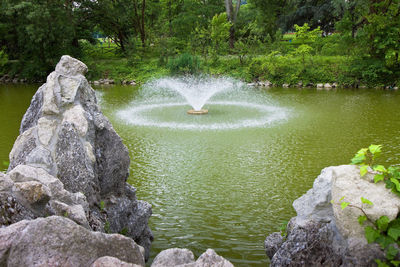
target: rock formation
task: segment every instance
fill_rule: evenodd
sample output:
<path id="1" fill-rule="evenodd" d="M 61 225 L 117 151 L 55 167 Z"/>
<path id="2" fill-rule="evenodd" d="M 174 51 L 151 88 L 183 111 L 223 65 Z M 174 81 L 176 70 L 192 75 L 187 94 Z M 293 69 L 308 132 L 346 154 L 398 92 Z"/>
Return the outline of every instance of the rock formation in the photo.
<path id="1" fill-rule="evenodd" d="M 101 112 L 97 104 L 95 93 L 84 76 L 87 71 L 86 64 L 68 56 L 63 56 L 53 72 L 47 78 L 47 82 L 39 88 L 33 98 L 30 106 L 23 118 L 20 129 L 20 134 L 16 141 L 10 154 L 10 165 L 6 175 L 0 175 L 0 224 L 7 225 L 26 219 L 32 219 L 54 215 L 65 216 L 86 228 L 97 231 L 117 233 L 123 232 L 145 248 L 147 260 L 153 236 L 148 226 L 148 220 L 151 215 L 151 205 L 136 199 L 135 188 L 126 183 L 129 172 L 130 160 L 128 150 L 108 120 Z"/>
<path id="2" fill-rule="evenodd" d="M 104 256 L 114 257 L 128 263 L 135 264 L 140 267 L 145 265 L 144 258 L 140 247 L 131 239 L 118 234 L 107 234 L 91 231 L 80 226 L 68 219 L 60 216 L 52 216 L 45 218 L 40 218 L 33 220 L 23 220 L 7 227 L 0 228 L 0 265 L 12 267 L 37 266 L 89 266 L 94 263 L 104 262 Z M 107 265 L 110 266 L 119 266 L 117 265 Z"/>
<path id="3" fill-rule="evenodd" d="M 288 225 L 286 239 L 278 233 L 270 234 L 265 241 L 265 247 L 267 255 L 271 260 L 271 266 L 375 266 L 375 259 L 383 259 L 384 255 L 378 244 L 368 244 L 364 236 L 363 227 L 358 224 L 358 217 L 361 213 L 359 209 L 349 206 L 343 210 L 336 204 L 332 204 L 331 200 L 338 203 L 344 196 L 343 200 L 363 209 L 370 219 L 375 220 L 384 214 L 393 220 L 400 212 L 400 198 L 388 190 L 383 183 L 374 184 L 372 174 L 361 177 L 357 166 L 345 165 L 325 168 L 314 182 L 313 188 L 300 198 L 294 201 L 293 205 L 298 215 L 291 219 Z M 371 206 L 361 203 L 361 196 L 368 199 L 374 204 Z"/>

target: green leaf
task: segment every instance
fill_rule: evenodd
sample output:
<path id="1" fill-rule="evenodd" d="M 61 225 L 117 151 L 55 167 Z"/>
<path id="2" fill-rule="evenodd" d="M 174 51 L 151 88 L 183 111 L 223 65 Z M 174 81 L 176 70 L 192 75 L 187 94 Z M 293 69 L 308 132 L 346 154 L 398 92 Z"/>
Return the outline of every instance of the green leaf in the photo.
<path id="1" fill-rule="evenodd" d="M 391 237 L 383 235 L 381 235 L 374 241 L 377 243 L 381 246 L 382 249 L 386 249 L 389 245 L 394 243 L 395 242 Z"/>
<path id="2" fill-rule="evenodd" d="M 368 173 L 368 167 L 370 166 L 366 165 L 362 165 L 361 167 L 360 165 L 360 175 L 363 176 Z"/>
<path id="3" fill-rule="evenodd" d="M 389 265 L 388 265 L 384 262 L 380 261 L 382 260 L 376 259 L 375 260 L 376 264 L 377 262 L 378 267 L 389 267 Z"/>
<path id="4" fill-rule="evenodd" d="M 380 145 L 373 145 L 371 144 L 368 149 L 369 149 L 369 150 L 374 156 L 376 153 L 380 153 L 381 151 L 382 146 Z"/>
<path id="5" fill-rule="evenodd" d="M 368 242 L 368 243 L 372 243 L 375 242 L 376 239 L 380 237 L 380 233 L 377 230 L 370 226 L 366 226 L 368 227 L 365 227 L 365 236 Z"/>
<path id="6" fill-rule="evenodd" d="M 351 161 L 351 163 L 357 165 L 362 163 L 366 160 L 366 156 L 364 155 L 356 155 Z"/>
<path id="7" fill-rule="evenodd" d="M 333 199 L 329 202 L 332 204 L 335 204 L 334 200 Z"/>
<path id="8" fill-rule="evenodd" d="M 367 204 L 371 206 L 374 204 L 369 200 L 363 197 L 361 197 L 361 201 L 363 204 Z"/>
<path id="9" fill-rule="evenodd" d="M 375 165 L 373 168 L 374 171 L 378 171 L 384 173 L 388 172 L 387 171 L 386 168 L 382 165 Z"/>
<path id="10" fill-rule="evenodd" d="M 341 209 L 343 210 L 351 203 L 347 202 L 344 202 L 344 200 L 341 204 Z"/>
<path id="11" fill-rule="evenodd" d="M 389 262 L 391 263 L 396 267 L 398 267 L 400 265 L 400 261 L 397 261 L 393 260 Z"/>
<path id="12" fill-rule="evenodd" d="M 376 222 L 376 224 L 379 230 L 382 231 L 386 231 L 388 227 L 388 225 L 390 221 L 388 217 L 386 216 L 381 216 Z"/>
<path id="13" fill-rule="evenodd" d="M 400 192 L 400 184 L 398 180 L 394 178 L 390 178 L 390 181 L 396 186 L 396 190 Z"/>
<path id="14" fill-rule="evenodd" d="M 396 226 L 390 227 L 389 226 L 388 235 L 391 237 L 395 240 L 397 240 L 400 236 L 400 226 L 398 225 L 394 225 Z"/>
<path id="15" fill-rule="evenodd" d="M 390 245 L 389 247 L 388 245 L 388 248 L 386 252 L 386 258 L 390 260 L 393 260 L 398 253 L 398 251 L 394 246 Z"/>
<path id="16" fill-rule="evenodd" d="M 382 174 L 376 174 L 374 177 L 374 182 L 377 183 L 380 181 L 383 181 L 385 176 Z"/>
<path id="17" fill-rule="evenodd" d="M 364 215 L 365 216 L 360 216 L 358 217 L 358 221 L 360 225 L 363 225 L 364 223 L 367 219 L 368 218 Z"/>
<path id="18" fill-rule="evenodd" d="M 103 211 L 105 207 L 105 203 L 102 199 L 102 201 L 100 201 L 100 210 Z"/>
<path id="19" fill-rule="evenodd" d="M 340 203 L 343 199 L 344 201 L 345 196 L 342 196 L 339 200 Z"/>

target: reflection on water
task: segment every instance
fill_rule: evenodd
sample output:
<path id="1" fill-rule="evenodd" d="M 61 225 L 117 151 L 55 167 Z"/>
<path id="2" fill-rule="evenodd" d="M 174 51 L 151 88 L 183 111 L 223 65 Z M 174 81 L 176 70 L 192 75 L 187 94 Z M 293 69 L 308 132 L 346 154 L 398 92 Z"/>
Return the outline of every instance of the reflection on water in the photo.
<path id="1" fill-rule="evenodd" d="M 290 89 L 254 90 L 264 96 L 257 103 L 279 107 L 289 111 L 286 121 L 268 126 L 221 130 L 187 130 L 127 124 L 120 119 L 118 112 L 140 96 L 137 88 L 116 86 L 101 90 L 102 94 L 101 104 L 104 113 L 108 116 L 130 150 L 131 160 L 131 175 L 129 180 L 138 190 L 138 198 L 145 200 L 153 205 L 153 215 L 150 222 L 155 238 L 152 247 L 153 258 L 161 250 L 172 247 L 185 247 L 191 250 L 198 256 L 208 248 L 213 248 L 237 266 L 264 266 L 269 262 L 263 250 L 263 242 L 267 234 L 279 230 L 280 224 L 295 214 L 290 204 L 309 189 L 322 168 L 332 165 L 347 164 L 358 149 L 371 143 L 382 144 L 386 153 L 383 159 L 387 163 L 400 162 L 400 146 L 399 93 L 366 90 L 354 91 L 323 91 Z M 1 132 L 6 134 L 6 146 L 0 146 L 0 160 L 6 159 L 17 133 L 21 116 L 29 104 L 28 95 L 33 95 L 33 90 L 24 88 L 25 98 L 18 93 L 6 90 L 3 85 L 0 89 L 0 106 L 9 105 L 0 114 Z M 148 115 L 153 119 L 162 115 L 174 123 L 181 116 L 186 116 L 184 107 L 181 115 L 174 116 L 176 108 L 153 110 Z M 12 120 L 19 122 L 10 124 L 8 110 L 20 109 Z M 214 99 L 213 101 L 234 101 Z M 254 116 L 262 116 L 255 111 Z M 7 96 L 5 103 L 4 90 Z"/>

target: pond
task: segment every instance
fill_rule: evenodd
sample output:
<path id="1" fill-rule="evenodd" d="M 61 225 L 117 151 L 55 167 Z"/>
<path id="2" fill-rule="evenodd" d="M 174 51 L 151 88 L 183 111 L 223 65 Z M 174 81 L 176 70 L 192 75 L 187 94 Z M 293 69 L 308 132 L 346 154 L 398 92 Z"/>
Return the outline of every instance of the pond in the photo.
<path id="1" fill-rule="evenodd" d="M 184 247 L 190 249 L 198 256 L 208 248 L 212 248 L 237 266 L 266 266 L 268 261 L 263 248 L 263 241 L 270 232 L 278 231 L 283 222 L 295 215 L 291 202 L 311 188 L 314 180 L 324 167 L 348 163 L 357 150 L 372 143 L 383 145 L 382 163 L 391 164 L 400 162 L 400 93 L 372 90 L 344 90 L 318 91 L 314 89 L 252 88 L 240 86 L 240 90 L 246 91 L 246 102 L 254 106 L 237 105 L 244 102 L 243 98 L 237 99 L 229 94 L 217 96 L 204 106 L 210 110 L 208 115 L 194 116 L 185 114 L 190 107 L 181 104 L 152 108 L 143 96 L 144 88 L 124 86 L 96 87 L 102 109 L 126 144 L 131 154 L 131 174 L 129 180 L 138 190 L 138 198 L 150 202 L 154 208 L 150 223 L 155 239 L 152 245 L 152 257 L 165 248 Z M 0 164 L 8 159 L 8 154 L 17 135 L 22 116 L 29 105 L 30 100 L 39 85 L 0 85 Z M 252 121 L 259 121 L 275 114 L 282 115 L 266 124 L 245 124 L 250 116 Z M 148 105 L 139 112 L 134 107 Z M 264 111 L 259 107 L 275 107 Z M 135 120 L 139 114 L 145 120 Z"/>

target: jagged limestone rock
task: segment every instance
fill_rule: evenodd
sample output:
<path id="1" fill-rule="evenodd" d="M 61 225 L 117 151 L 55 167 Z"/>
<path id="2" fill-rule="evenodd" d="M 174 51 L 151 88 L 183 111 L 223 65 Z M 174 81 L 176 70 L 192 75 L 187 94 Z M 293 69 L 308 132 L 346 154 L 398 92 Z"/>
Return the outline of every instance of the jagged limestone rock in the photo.
<path id="1" fill-rule="evenodd" d="M 63 56 L 53 72 L 47 78 L 46 83 L 38 89 L 21 123 L 20 134 L 10 154 L 10 165 L 8 171 L 9 175 L 14 177 L 13 171 L 20 166 L 26 166 L 35 167 L 35 173 L 39 168 L 46 172 L 45 177 L 51 176 L 63 185 L 50 190 L 52 195 L 39 201 L 34 205 L 20 194 L 13 196 L 13 191 L 6 192 L 2 199 L 12 196 L 18 205 L 26 210 L 27 218 L 34 218 L 47 215 L 66 213 L 68 217 L 85 226 L 89 225 L 94 230 L 103 231 L 106 222 L 112 232 L 119 232 L 123 231 L 144 247 L 148 259 L 150 246 L 153 237 L 147 221 L 151 215 L 151 207 L 148 203 L 137 200 L 135 190 L 126 183 L 129 173 L 130 158 L 128 150 L 108 120 L 101 112 L 96 99 L 95 93 L 84 76 L 87 71 L 86 65 L 78 60 L 68 56 Z M 80 194 L 85 196 L 85 203 L 69 201 L 66 192 L 73 195 Z M 37 177 L 22 187 L 38 190 L 39 185 L 28 187 L 36 182 L 43 183 Z M 3 221 L 10 221 L 21 220 L 20 215 L 11 219 L 6 217 Z M 28 190 L 25 195 L 33 198 L 34 192 Z M 104 209 L 100 210 L 101 202 L 106 204 Z M 31 175 L 24 173 L 26 177 Z"/>
<path id="2" fill-rule="evenodd" d="M 384 259 L 384 253 L 377 244 L 368 244 L 361 230 L 357 220 L 359 213 L 347 208 L 342 213 L 338 203 L 341 197 L 355 205 L 361 204 L 361 197 L 372 198 L 377 203 L 387 203 L 389 190 L 384 193 L 376 188 L 383 187 L 370 182 L 371 177 L 361 178 L 358 166 L 341 165 L 343 166 L 329 167 L 324 169 L 314 182 L 314 186 L 304 195 L 294 201 L 293 205 L 297 213 L 297 217 L 292 218 L 288 224 L 287 237 L 282 240 L 268 236 L 265 243 L 267 255 L 271 258 L 271 266 L 371 266 L 375 264 L 375 259 Z M 395 215 L 398 204 L 388 203 L 390 209 Z M 331 200 L 332 198 L 337 204 L 332 205 Z M 391 196 L 388 198 L 397 198 L 397 196 Z M 385 207 L 382 211 L 387 212 Z"/>

